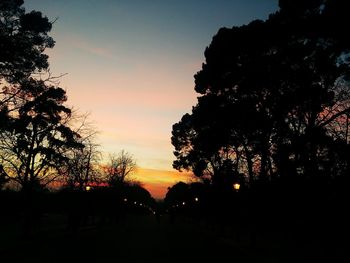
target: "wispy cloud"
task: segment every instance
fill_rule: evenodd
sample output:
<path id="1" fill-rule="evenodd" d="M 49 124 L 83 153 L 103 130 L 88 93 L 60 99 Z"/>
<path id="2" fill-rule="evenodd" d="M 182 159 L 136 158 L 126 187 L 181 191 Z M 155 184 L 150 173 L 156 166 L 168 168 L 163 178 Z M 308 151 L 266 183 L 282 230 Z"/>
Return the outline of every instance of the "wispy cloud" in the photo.
<path id="1" fill-rule="evenodd" d="M 91 40 L 84 39 L 83 37 L 77 35 L 71 36 L 73 35 L 65 35 L 63 38 L 65 45 L 69 45 L 72 47 L 80 50 L 93 55 L 100 56 L 106 58 L 111 58 L 112 56 L 112 52 L 107 48 L 102 46 L 103 43 L 92 43 Z"/>
<path id="2" fill-rule="evenodd" d="M 99 56 L 104 57 L 110 58 L 111 57 L 111 53 L 107 48 L 99 47 L 93 45 L 81 39 L 73 39 L 72 42 L 72 46 L 88 53 Z"/>

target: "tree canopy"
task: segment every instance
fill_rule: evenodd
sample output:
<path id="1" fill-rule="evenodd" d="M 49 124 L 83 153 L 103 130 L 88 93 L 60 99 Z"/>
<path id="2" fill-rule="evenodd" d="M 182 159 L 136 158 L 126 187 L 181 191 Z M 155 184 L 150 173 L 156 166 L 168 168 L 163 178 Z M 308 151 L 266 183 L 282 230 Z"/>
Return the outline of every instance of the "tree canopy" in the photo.
<path id="1" fill-rule="evenodd" d="M 2 0 L 0 3 L 0 84 L 4 85 L 4 80 L 11 83 L 18 83 L 35 73 L 48 69 L 49 65 L 48 60 L 48 55 L 44 54 L 45 48 L 52 48 L 54 45 L 54 40 L 48 34 L 52 28 L 52 24 L 47 17 L 43 16 L 41 12 L 35 11 L 26 14 L 23 4 L 23 0 Z"/>
<path id="2" fill-rule="evenodd" d="M 199 94 L 197 105 L 193 107 L 191 114 L 185 114 L 180 121 L 173 126 L 172 138 L 176 159 L 173 164 L 175 169 L 190 169 L 199 177 L 209 178 L 214 182 L 226 184 L 244 177 L 246 182 L 258 179 L 264 180 L 276 177 L 300 174 L 308 176 L 344 174 L 349 166 L 346 156 L 349 150 L 348 144 L 349 94 L 348 88 L 349 74 L 349 56 L 350 46 L 343 30 L 347 20 L 345 1 L 296 1 L 280 0 L 280 10 L 273 14 L 265 21 L 256 20 L 246 25 L 230 28 L 221 28 L 205 51 L 205 62 L 200 70 L 195 76 L 195 89 Z"/>
<path id="3" fill-rule="evenodd" d="M 31 190 L 42 183 L 46 178 L 46 183 L 53 179 L 53 170 L 57 169 L 66 159 L 66 151 L 84 146 L 78 142 L 79 135 L 73 131 L 69 125 L 69 121 L 71 118 L 71 110 L 62 104 L 67 100 L 64 89 L 47 85 L 42 81 L 31 79 L 22 90 L 18 93 L 14 102 L 14 109 L 9 113 L 7 125 L 0 134 L 0 160 L 9 178 L 13 179 L 25 189 Z"/>
<path id="4" fill-rule="evenodd" d="M 0 4 L 0 145 L 1 184 L 10 180 L 18 183 L 25 191 L 30 192 L 55 178 L 57 168 L 68 158 L 67 151 L 84 147 L 77 139 L 81 136 L 71 127 L 72 110 L 64 105 L 67 99 L 66 92 L 55 83 L 49 72 L 48 56 L 44 53 L 46 49 L 54 47 L 54 41 L 48 34 L 52 27 L 52 22 L 38 11 L 25 12 L 22 0 L 2 0 Z"/>

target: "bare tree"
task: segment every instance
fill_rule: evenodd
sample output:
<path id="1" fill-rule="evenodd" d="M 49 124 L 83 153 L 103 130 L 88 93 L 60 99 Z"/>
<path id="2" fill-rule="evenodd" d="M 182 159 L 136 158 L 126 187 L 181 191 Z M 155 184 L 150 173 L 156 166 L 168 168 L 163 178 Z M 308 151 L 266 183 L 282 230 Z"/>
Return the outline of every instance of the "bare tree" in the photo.
<path id="1" fill-rule="evenodd" d="M 63 176 L 64 182 L 68 187 L 72 188 L 76 188 L 81 190 L 86 188 L 89 184 L 98 182 L 100 177 L 100 172 L 98 168 L 98 164 L 100 160 L 101 155 L 97 144 L 90 140 L 85 140 L 87 141 L 83 142 L 84 147 L 80 149 L 72 149 L 69 154 L 69 159 L 60 167 L 59 172 Z"/>
<path id="2" fill-rule="evenodd" d="M 57 171 L 62 177 L 61 183 L 71 188 L 84 189 L 90 184 L 100 182 L 101 173 L 99 167 L 99 163 L 101 159 L 101 153 L 99 150 L 99 145 L 96 141 L 97 130 L 91 122 L 89 122 L 89 114 L 80 115 L 75 112 L 72 120 L 75 132 L 79 133 L 80 137 L 78 140 L 83 146 L 82 148 L 70 148 L 65 154 L 66 160 Z"/>
<path id="3" fill-rule="evenodd" d="M 136 162 L 133 156 L 129 153 L 124 150 L 123 150 L 117 155 L 110 155 L 109 158 L 109 162 L 106 168 L 105 169 L 106 176 L 109 184 L 112 185 L 125 182 L 126 178 L 126 177 L 130 177 L 131 174 L 136 171 L 137 167 Z"/>

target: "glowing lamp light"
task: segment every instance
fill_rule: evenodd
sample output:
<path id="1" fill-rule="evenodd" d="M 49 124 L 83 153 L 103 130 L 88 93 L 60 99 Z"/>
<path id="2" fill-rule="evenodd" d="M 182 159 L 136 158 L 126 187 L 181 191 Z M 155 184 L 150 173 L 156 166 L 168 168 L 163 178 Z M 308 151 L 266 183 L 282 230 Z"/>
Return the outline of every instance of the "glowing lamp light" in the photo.
<path id="1" fill-rule="evenodd" d="M 182 205 L 185 205 L 187 203 L 183 202 L 182 201 Z"/>
<path id="2" fill-rule="evenodd" d="M 195 197 L 195 201 L 198 202 L 199 200 L 199 198 L 197 197 Z"/>
<path id="3" fill-rule="evenodd" d="M 86 186 L 85 190 L 86 188 L 86 191 L 90 191 L 92 189 L 91 186 Z"/>
<path id="4" fill-rule="evenodd" d="M 233 184 L 233 186 L 234 190 L 238 191 L 240 188 L 240 184 L 238 183 L 237 183 Z"/>
<path id="5" fill-rule="evenodd" d="M 127 198 L 124 198 L 124 202 L 127 202 Z"/>

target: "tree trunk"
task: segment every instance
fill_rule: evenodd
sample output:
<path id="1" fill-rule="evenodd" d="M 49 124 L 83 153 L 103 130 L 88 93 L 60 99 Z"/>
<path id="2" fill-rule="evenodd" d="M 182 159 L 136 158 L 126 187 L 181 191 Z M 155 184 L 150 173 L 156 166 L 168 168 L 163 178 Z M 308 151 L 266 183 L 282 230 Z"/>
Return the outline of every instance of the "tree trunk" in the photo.
<path id="1" fill-rule="evenodd" d="M 246 145 L 244 147 L 247 163 L 248 169 L 249 182 L 251 183 L 252 182 L 254 178 L 253 169 L 253 164 L 251 155 Z"/>

